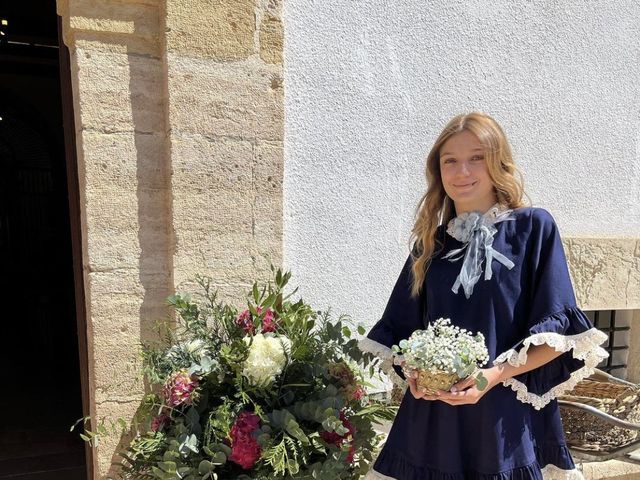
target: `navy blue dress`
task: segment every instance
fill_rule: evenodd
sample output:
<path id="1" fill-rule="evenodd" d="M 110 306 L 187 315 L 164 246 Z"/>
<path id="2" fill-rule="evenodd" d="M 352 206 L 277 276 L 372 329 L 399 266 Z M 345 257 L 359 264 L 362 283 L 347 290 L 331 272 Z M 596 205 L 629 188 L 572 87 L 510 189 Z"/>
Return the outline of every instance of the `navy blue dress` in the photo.
<path id="1" fill-rule="evenodd" d="M 566 444 L 556 397 L 593 372 L 593 368 L 609 354 L 600 346 L 608 337 L 595 328 L 577 306 L 558 229 L 551 214 L 542 208 L 524 207 L 513 210 L 514 220 L 498 222 L 492 248 L 514 261 L 515 267 L 509 269 L 494 259 L 492 279 L 479 279 L 469 299 L 461 290 L 454 294 L 452 287 L 460 271 L 462 259 L 454 262 L 442 258 L 446 253 L 464 245 L 446 232 L 446 226 L 439 226 L 437 236 L 445 245 L 434 257 L 428 269 L 422 295 L 415 300 L 409 296 L 411 281 L 410 270 L 412 259 L 408 257 L 382 317 L 371 330 L 364 341 L 369 350 L 383 356 L 391 354 L 388 348 L 439 317 L 450 318 L 453 323 L 474 333 L 479 331 L 484 334 L 490 358 L 484 369 L 504 361 L 518 366 L 526 361 L 526 352 L 530 345 L 549 344 L 564 353 L 547 364 L 497 385 L 484 395 L 477 404 L 453 406 L 443 402 L 415 399 L 407 389 L 386 442 L 367 478 L 407 480 L 511 480 L 578 479 L 583 478 L 575 466 Z M 394 366 L 398 375 L 402 376 L 400 369 Z"/>

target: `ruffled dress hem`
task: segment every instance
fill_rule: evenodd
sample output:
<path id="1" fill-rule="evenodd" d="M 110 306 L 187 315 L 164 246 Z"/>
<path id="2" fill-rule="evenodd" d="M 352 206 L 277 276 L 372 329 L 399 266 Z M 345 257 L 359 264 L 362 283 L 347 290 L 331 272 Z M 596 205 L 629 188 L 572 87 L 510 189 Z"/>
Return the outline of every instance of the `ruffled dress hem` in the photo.
<path id="1" fill-rule="evenodd" d="M 550 464 L 539 470 L 543 480 L 584 480 L 584 476 L 578 469 L 564 470 L 552 464 Z M 365 475 L 364 480 L 400 480 L 400 479 L 382 474 L 372 469 Z M 522 478 L 520 477 L 503 477 L 503 473 L 497 475 L 499 476 L 494 475 L 474 477 L 473 478 L 483 479 L 487 478 L 492 480 L 495 478 L 502 480 L 505 478 Z M 443 477 L 432 477 L 440 479 L 458 478 L 465 479 L 464 475 L 456 477 L 447 476 Z M 530 479 L 535 477 L 524 477 Z M 422 477 L 425 478 L 433 478 L 431 477 Z"/>
<path id="2" fill-rule="evenodd" d="M 530 464 L 496 473 L 485 473 L 473 471 L 457 472 L 453 473 L 440 471 L 429 467 L 419 467 L 410 463 L 402 456 L 383 449 L 375 463 L 378 470 L 372 467 L 363 480 L 584 480 L 582 473 L 576 468 L 566 444 L 556 446 L 547 446 L 542 450 L 535 448 L 536 460 Z"/>

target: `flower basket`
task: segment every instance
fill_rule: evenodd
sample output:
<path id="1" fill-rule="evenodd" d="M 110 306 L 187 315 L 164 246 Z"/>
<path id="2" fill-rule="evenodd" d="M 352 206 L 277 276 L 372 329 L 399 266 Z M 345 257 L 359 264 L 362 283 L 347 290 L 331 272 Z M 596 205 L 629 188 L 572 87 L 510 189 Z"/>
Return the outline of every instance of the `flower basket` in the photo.
<path id="1" fill-rule="evenodd" d="M 440 371 L 439 372 L 435 372 L 427 370 L 419 370 L 417 372 L 416 384 L 419 389 L 423 388 L 427 394 L 431 395 L 435 394 L 437 390 L 447 391 L 456 383 L 462 379 L 458 375 Z"/>
<path id="2" fill-rule="evenodd" d="M 468 331 L 452 324 L 450 319 L 439 318 L 424 330 L 415 330 L 408 339 L 400 341 L 399 346 L 393 345 L 392 350 L 397 354 L 403 354 L 403 369 L 407 377 L 417 372 L 416 383 L 417 388 L 430 395 L 435 394 L 437 390 L 448 391 L 456 383 L 463 379 L 476 374 L 480 365 L 484 365 L 488 360 L 488 351 L 485 344 L 483 334 L 479 332 L 473 335 Z M 480 372 L 475 379 L 477 388 L 481 390 L 486 387 L 487 381 Z"/>

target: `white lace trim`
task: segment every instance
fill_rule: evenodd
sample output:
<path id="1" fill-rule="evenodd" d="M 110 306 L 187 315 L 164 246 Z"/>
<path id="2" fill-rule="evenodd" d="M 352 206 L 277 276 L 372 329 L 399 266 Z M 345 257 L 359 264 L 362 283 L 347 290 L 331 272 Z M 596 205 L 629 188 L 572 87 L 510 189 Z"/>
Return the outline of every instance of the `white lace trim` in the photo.
<path id="1" fill-rule="evenodd" d="M 529 346 L 546 344 L 552 347 L 557 351 L 562 352 L 572 351 L 573 358 L 585 361 L 585 366 L 572 373 L 569 379 L 562 383 L 555 386 L 542 395 L 530 393 L 526 385 L 512 377 L 502 382 L 504 386 L 510 386 L 516 393 L 517 399 L 524 403 L 532 404 L 536 410 L 540 410 L 552 400 L 568 390 L 573 389 L 578 382 L 592 374 L 596 366 L 609 355 L 600 345 L 609 338 L 606 334 L 594 327 L 579 334 L 566 336 L 553 332 L 543 332 L 532 335 L 523 340 L 523 347 L 518 351 L 511 349 L 501 354 L 493 361 L 494 365 L 506 362 L 517 367 L 526 363 Z"/>
<path id="2" fill-rule="evenodd" d="M 394 384 L 404 388 L 407 386 L 406 381 L 404 380 L 398 375 L 393 367 L 394 364 L 399 364 L 401 358 L 394 355 L 390 348 L 366 337 L 358 340 L 358 346 L 361 351 L 371 353 L 380 358 L 382 361 L 380 368 Z"/>
<path id="3" fill-rule="evenodd" d="M 544 480 L 585 480 L 583 475 L 577 468 L 570 470 L 564 470 L 552 464 L 549 464 L 541 469 L 542 475 Z M 380 473 L 371 468 L 365 476 L 363 480 L 400 480 L 393 477 L 387 476 Z"/>

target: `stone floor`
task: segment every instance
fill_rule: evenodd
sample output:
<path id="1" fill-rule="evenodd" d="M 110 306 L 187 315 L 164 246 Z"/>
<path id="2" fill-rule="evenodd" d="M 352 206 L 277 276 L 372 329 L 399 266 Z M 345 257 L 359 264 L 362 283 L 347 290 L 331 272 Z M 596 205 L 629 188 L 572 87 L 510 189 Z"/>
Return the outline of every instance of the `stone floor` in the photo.
<path id="1" fill-rule="evenodd" d="M 620 459 L 604 461 L 605 462 L 582 462 L 576 459 L 576 463 L 582 470 L 585 480 L 613 479 L 618 480 L 640 480 L 640 449 Z"/>

